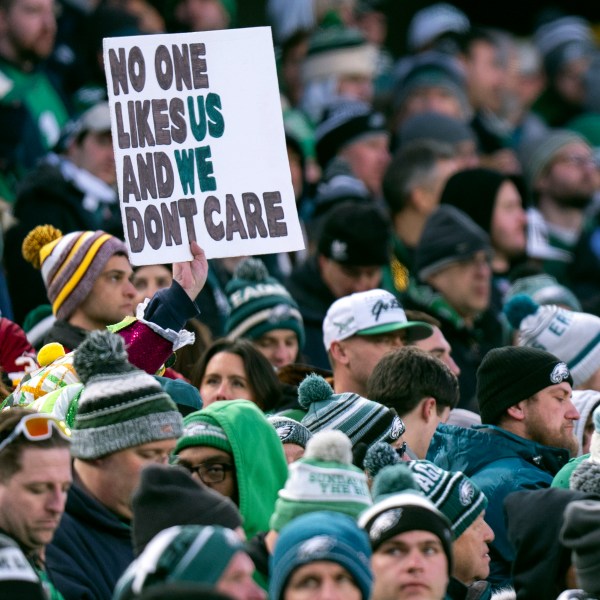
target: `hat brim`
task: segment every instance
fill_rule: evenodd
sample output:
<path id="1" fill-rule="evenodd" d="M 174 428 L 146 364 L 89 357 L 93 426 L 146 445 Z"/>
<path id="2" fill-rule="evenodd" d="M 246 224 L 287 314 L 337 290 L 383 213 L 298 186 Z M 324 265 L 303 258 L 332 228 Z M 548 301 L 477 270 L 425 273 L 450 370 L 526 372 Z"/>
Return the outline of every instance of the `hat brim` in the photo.
<path id="1" fill-rule="evenodd" d="M 408 341 L 412 342 L 428 338 L 433 334 L 433 327 L 428 323 L 417 321 L 410 321 L 406 322 L 400 322 L 384 324 L 358 331 L 355 335 L 365 336 L 374 335 L 405 329 L 407 334 Z"/>

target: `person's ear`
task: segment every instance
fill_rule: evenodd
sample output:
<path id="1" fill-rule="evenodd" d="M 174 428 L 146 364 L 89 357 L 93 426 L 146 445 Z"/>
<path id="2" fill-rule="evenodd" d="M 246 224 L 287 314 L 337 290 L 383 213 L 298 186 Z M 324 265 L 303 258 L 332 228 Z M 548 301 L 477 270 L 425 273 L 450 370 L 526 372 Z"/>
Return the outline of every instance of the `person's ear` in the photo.
<path id="1" fill-rule="evenodd" d="M 421 415 L 423 420 L 428 424 L 432 418 L 436 416 L 436 402 L 435 398 L 431 397 L 425 397 L 421 402 Z"/>

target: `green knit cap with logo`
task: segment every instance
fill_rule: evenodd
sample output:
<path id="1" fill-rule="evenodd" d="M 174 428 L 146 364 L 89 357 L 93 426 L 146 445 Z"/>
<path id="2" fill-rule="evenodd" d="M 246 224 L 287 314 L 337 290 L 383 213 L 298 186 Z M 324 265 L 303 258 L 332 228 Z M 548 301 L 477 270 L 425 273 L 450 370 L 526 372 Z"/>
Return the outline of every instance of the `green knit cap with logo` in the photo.
<path id="1" fill-rule="evenodd" d="M 207 446 L 219 449 L 233 455 L 233 450 L 225 432 L 214 418 L 202 411 L 195 411 L 184 418 L 182 435 L 177 442 L 174 452 L 176 456 L 183 448 L 199 446 Z"/>

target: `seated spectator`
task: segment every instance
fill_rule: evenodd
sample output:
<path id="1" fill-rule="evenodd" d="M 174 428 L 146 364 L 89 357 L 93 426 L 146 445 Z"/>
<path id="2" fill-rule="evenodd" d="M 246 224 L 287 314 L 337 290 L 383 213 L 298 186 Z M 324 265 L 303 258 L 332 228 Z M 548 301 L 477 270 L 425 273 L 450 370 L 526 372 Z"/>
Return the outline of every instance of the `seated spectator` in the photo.
<path id="1" fill-rule="evenodd" d="M 187 416 L 184 420 L 184 430 L 174 449 L 175 462 L 192 473 L 193 478 L 232 499 L 242 514 L 244 531 L 249 539 L 260 532 L 267 531 L 279 489 L 284 486 L 287 475 L 287 464 L 281 442 L 275 430 L 255 404 L 246 400 L 217 401 L 203 409 Z"/>
<path id="2" fill-rule="evenodd" d="M 216 401 L 240 399 L 250 400 L 263 411 L 274 411 L 279 409 L 282 397 L 282 388 L 271 364 L 249 340 L 239 339 L 233 341 L 218 338 L 209 346 L 193 370 L 191 381 L 200 391 L 204 408 Z"/>
<path id="3" fill-rule="evenodd" d="M 231 308 L 225 331 L 227 337 L 232 340 L 243 338 L 251 340 L 255 346 L 276 369 L 298 361 L 304 345 L 304 332 L 303 321 L 298 306 L 285 287 L 269 274 L 264 264 L 260 259 L 248 258 L 238 264 L 230 281 L 225 288 Z"/>

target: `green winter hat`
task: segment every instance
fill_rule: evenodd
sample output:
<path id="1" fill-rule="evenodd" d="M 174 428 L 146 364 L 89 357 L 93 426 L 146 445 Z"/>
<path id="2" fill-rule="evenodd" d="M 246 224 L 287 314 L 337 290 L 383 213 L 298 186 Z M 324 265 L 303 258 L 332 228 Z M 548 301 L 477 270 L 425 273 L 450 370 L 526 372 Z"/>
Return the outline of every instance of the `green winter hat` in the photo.
<path id="1" fill-rule="evenodd" d="M 478 486 L 462 472 L 452 472 L 444 470 L 427 460 L 414 460 L 405 463 L 412 472 L 415 480 L 422 491 L 432 502 L 451 522 L 453 533 L 456 539 L 471 525 L 486 508 L 488 504 L 487 498 Z"/>
<path id="2" fill-rule="evenodd" d="M 210 446 L 224 451 L 232 455 L 233 451 L 229 441 L 225 432 L 214 418 L 202 411 L 196 411 L 186 416 L 183 421 L 183 431 L 182 435 L 177 442 L 174 453 L 176 455 L 185 448 L 195 446 Z"/>
<path id="3" fill-rule="evenodd" d="M 294 518 L 306 513 L 327 510 L 346 514 L 356 519 L 360 513 L 372 504 L 366 476 L 363 471 L 352 465 L 352 447 L 349 439 L 342 431 L 332 430 L 317 433 L 308 441 L 304 457 L 288 465 L 289 475 L 284 488 L 280 490 L 273 515 L 270 521 L 270 528 L 278 531 Z"/>
<path id="4" fill-rule="evenodd" d="M 305 336 L 303 320 L 296 302 L 285 287 L 276 279 L 270 276 L 266 267 L 260 259 L 249 258 L 240 262 L 234 271 L 232 278 L 225 288 L 231 308 L 230 314 L 225 326 L 225 333 L 229 339 L 246 338 L 254 340 L 275 329 L 289 329 L 297 334 L 300 350 L 304 347 Z"/>
<path id="5" fill-rule="evenodd" d="M 93 459 L 108 455 L 125 449 L 155 441 L 178 438 L 182 431 L 182 417 L 169 395 L 164 392 L 156 379 L 128 362 L 124 341 L 121 336 L 106 330 L 91 332 L 74 353 L 73 366 L 85 386 L 79 398 L 77 411 L 72 430 L 71 455 L 81 459 Z"/>
<path id="6" fill-rule="evenodd" d="M 230 529 L 218 526 L 183 525 L 170 527 L 158 533 L 148 544 L 142 553 L 127 569 L 115 585 L 114 600 L 124 600 L 138 596 L 143 591 L 155 585 L 168 582 L 190 582 L 216 584 L 236 553 L 244 550 L 242 540 Z"/>

